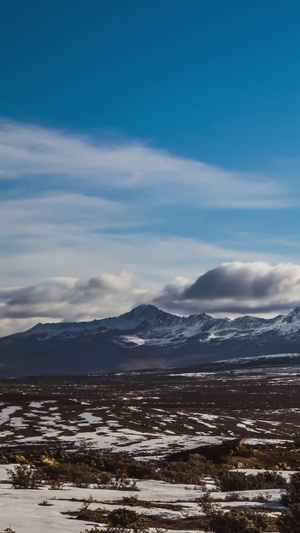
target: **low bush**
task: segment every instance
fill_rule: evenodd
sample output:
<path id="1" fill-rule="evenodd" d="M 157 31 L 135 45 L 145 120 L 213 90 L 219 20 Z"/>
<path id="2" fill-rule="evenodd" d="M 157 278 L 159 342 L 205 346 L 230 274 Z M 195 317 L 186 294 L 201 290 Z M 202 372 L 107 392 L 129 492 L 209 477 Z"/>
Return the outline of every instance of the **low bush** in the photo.
<path id="1" fill-rule="evenodd" d="M 270 521 L 266 513 L 262 513 L 247 509 L 233 508 L 227 512 L 215 511 L 210 514 L 208 518 L 209 527 L 216 533 L 262 533 L 268 529 Z"/>
<path id="2" fill-rule="evenodd" d="M 230 493 L 225 496 L 225 501 L 237 501 L 241 500 L 241 495 L 238 493 Z"/>
<path id="3" fill-rule="evenodd" d="M 281 474 L 272 471 L 260 472 L 256 474 L 248 474 L 238 471 L 225 471 L 220 472 L 215 478 L 216 485 L 219 490 L 224 492 L 268 489 L 283 488 L 288 484 Z"/>
<path id="4" fill-rule="evenodd" d="M 171 483 L 188 484 L 203 486 L 202 478 L 207 475 L 213 475 L 218 471 L 218 467 L 198 455 L 191 455 L 188 460 L 175 462 L 169 461 L 157 461 L 155 460 L 147 462 L 137 460 L 130 456 L 124 453 L 122 454 L 102 454 L 97 456 L 97 463 L 107 472 L 114 474 L 119 477 L 124 476 L 129 478 L 142 479 L 151 479 L 163 481 Z"/>
<path id="5" fill-rule="evenodd" d="M 106 484 L 106 488 L 113 489 L 113 490 L 132 491 L 138 491 L 137 485 L 135 481 L 131 479 L 124 476 L 120 476 L 122 477 L 110 478 L 110 481 Z"/>
<path id="6" fill-rule="evenodd" d="M 123 530 L 127 529 L 136 531 L 144 529 L 146 524 L 146 516 L 139 514 L 134 511 L 123 508 L 118 508 L 111 511 L 102 508 L 98 508 L 94 510 L 89 508 L 89 504 L 87 501 L 76 514 L 76 519 L 82 520 L 86 520 L 94 522 L 103 522 L 107 524 L 107 531 L 119 530 Z"/>
<path id="7" fill-rule="evenodd" d="M 291 504 L 291 505 L 288 511 L 284 513 L 278 518 L 277 523 L 278 530 L 282 533 L 300 533 L 300 503 Z"/>
<path id="8" fill-rule="evenodd" d="M 257 501 L 261 503 L 267 503 L 271 502 L 272 498 L 272 495 L 269 493 L 265 494 L 259 494 L 255 501 Z"/>
<path id="9" fill-rule="evenodd" d="M 130 510 L 123 508 L 117 508 L 109 513 L 108 518 L 108 522 L 110 526 L 115 527 L 126 528 L 131 529 L 138 526 L 141 526 L 144 521 L 143 519 L 143 515 L 141 515 L 132 510 Z"/>
<path id="10" fill-rule="evenodd" d="M 51 506 L 54 504 L 52 504 L 46 500 L 41 501 L 43 502 L 38 503 L 39 506 Z"/>
<path id="11" fill-rule="evenodd" d="M 62 463 L 53 466 L 51 465 L 46 465 L 43 470 L 45 477 L 52 486 L 52 488 L 59 488 L 64 483 L 69 483 L 77 487 L 85 488 L 92 484 L 99 485 L 105 485 L 112 479 L 109 475 L 89 466 L 90 465 L 67 463 Z"/>
<path id="12" fill-rule="evenodd" d="M 125 453 L 115 453 L 77 452 L 73 454 L 62 454 L 61 451 L 53 452 L 49 451 L 47 454 L 31 456 L 27 459 L 43 473 L 43 478 L 54 488 L 60 488 L 63 483 L 71 483 L 79 487 L 84 487 L 94 483 L 102 487 L 110 485 L 112 489 L 131 490 L 137 490 L 133 483 L 127 480 L 138 479 L 151 479 L 173 483 L 186 484 L 203 487 L 203 476 L 216 476 L 220 472 L 227 469 L 227 466 L 215 465 L 198 454 L 192 455 L 187 460 L 171 461 L 152 460 L 148 462 L 138 460 Z"/>
<path id="13" fill-rule="evenodd" d="M 270 524 L 270 520 L 267 514 L 262 512 L 256 512 L 249 509 L 233 508 L 228 511 L 222 511 L 215 506 L 212 499 L 209 495 L 205 494 L 199 501 L 201 509 L 205 515 L 207 524 L 207 528 L 215 533 L 261 533 L 268 530 Z"/>
<path id="14" fill-rule="evenodd" d="M 282 503 L 287 506 L 291 505 L 292 504 L 300 504 L 300 473 L 296 473 L 290 477 L 290 481 L 289 482 L 286 486 L 286 494 L 282 494 Z"/>
<path id="15" fill-rule="evenodd" d="M 14 488 L 19 489 L 35 489 L 37 488 L 42 484 L 43 476 L 41 471 L 35 467 L 30 465 L 17 465 L 11 470 L 7 469 L 8 477 Z"/>
<path id="16" fill-rule="evenodd" d="M 123 497 L 122 500 L 122 504 L 129 506 L 137 506 L 141 504 L 141 503 L 138 497 L 136 496 L 131 496 L 127 497 Z"/>
<path id="17" fill-rule="evenodd" d="M 206 518 L 206 528 L 215 533 L 261 533 L 269 528 L 270 524 L 270 520 L 267 514 L 263 512 L 256 512 L 250 509 L 243 509 L 235 507 L 227 511 L 220 510 L 214 503 L 214 501 L 209 494 L 204 494 L 198 501 L 203 512 Z"/>

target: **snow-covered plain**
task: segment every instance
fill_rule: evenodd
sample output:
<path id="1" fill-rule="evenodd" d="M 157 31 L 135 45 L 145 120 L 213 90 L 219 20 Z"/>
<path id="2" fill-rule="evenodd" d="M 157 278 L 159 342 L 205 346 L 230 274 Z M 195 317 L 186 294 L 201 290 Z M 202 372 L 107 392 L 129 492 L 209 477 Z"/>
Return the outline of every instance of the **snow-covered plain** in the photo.
<path id="1" fill-rule="evenodd" d="M 244 437 L 248 443 L 253 445 L 266 442 L 274 444 L 289 440 L 293 442 L 299 436 L 300 410 L 298 395 L 300 376 L 298 372 L 279 368 L 275 369 L 263 369 L 213 372 L 178 373 L 174 370 L 147 374 L 136 373 L 121 375 L 50 378 L 38 378 L 0 381 L 0 449 L 7 446 L 18 450 L 27 445 L 36 445 L 48 450 L 52 446 L 73 450 L 82 449 L 125 451 L 140 459 L 162 458 L 171 452 L 197 447 L 203 444 L 216 444 L 234 437 Z M 45 487 L 39 490 L 14 490 L 7 481 L 6 466 L 0 466 L 0 532 L 10 526 L 17 533 L 55 533 L 82 532 L 96 525 L 72 519 L 61 512 L 79 510 L 80 502 L 68 501 L 73 498 L 86 499 L 91 495 L 109 509 L 113 508 L 110 502 L 132 494 L 93 488 L 83 489 L 65 487 L 59 491 L 50 490 Z M 138 498 L 155 502 L 173 502 L 177 499 L 184 507 L 184 513 L 200 513 L 195 499 L 203 492 L 193 486 L 166 484 L 161 481 L 138 481 Z M 280 490 L 248 491 L 241 494 L 256 502 L 224 501 L 226 494 L 217 492 L 211 480 L 207 480 L 207 488 L 220 506 L 251 505 L 268 507 L 271 512 L 280 512 Z M 183 517 L 180 511 L 152 507 L 136 509 L 137 511 L 166 516 Z M 260 504 L 257 500 L 262 493 L 268 494 L 267 502 Z M 52 506 L 41 506 L 37 503 L 51 499 Z"/>
<path id="2" fill-rule="evenodd" d="M 138 406 L 127 405 L 122 414 L 113 408 L 107 409 L 69 399 L 68 409 L 58 401 L 22 403 L 19 407 L 2 405 L 0 409 L 0 445 L 7 444 L 13 445 L 20 441 L 22 444 L 55 442 L 64 446 L 86 447 L 119 451 L 123 450 L 138 455 L 162 455 L 168 452 L 209 443 L 214 444 L 220 442 L 224 439 L 240 435 L 241 430 L 245 430 L 246 435 L 256 434 L 268 438 L 277 437 L 280 432 L 286 437 L 286 426 L 282 429 L 280 422 L 216 415 L 191 410 L 187 412 L 180 410 L 174 410 L 151 408 L 145 412 L 142 404 Z M 287 426 L 292 436 L 298 429 L 291 424 Z M 203 376 L 191 373 L 190 377 L 198 378 Z M 178 426 L 182 433 L 178 435 Z"/>
<path id="3" fill-rule="evenodd" d="M 13 489 L 8 479 L 7 468 L 12 468 L 16 465 L 0 466 L 0 529 L 10 527 L 17 533 L 80 533 L 93 527 L 100 530 L 104 527 L 104 524 L 71 519 L 69 515 L 61 513 L 78 510 L 82 504 L 71 499 L 81 500 L 88 499 L 91 495 L 98 503 L 89 504 L 91 509 L 102 507 L 112 510 L 121 506 L 123 497 L 130 495 L 127 491 L 99 489 L 91 488 L 83 489 L 65 486 L 62 490 L 50 490 L 46 487 L 34 490 Z M 194 516 L 201 515 L 199 505 L 194 501 L 203 494 L 203 490 L 199 489 L 193 485 L 187 485 L 171 484 L 159 481 L 145 480 L 136 482 L 139 492 L 134 493 L 139 499 L 153 502 L 164 503 L 175 502 L 183 507 L 182 511 L 158 508 L 129 507 L 139 513 L 155 515 L 167 518 L 176 519 L 186 516 Z M 206 488 L 221 508 L 225 506 L 247 506 L 266 508 L 272 513 L 285 509 L 280 502 L 282 491 L 278 489 L 240 491 L 236 493 L 237 501 L 225 501 L 229 493 L 217 491 L 212 481 L 208 478 Z M 260 496 L 267 496 L 268 502 L 263 504 L 258 501 Z M 45 500 L 52 506 L 44 506 L 38 505 Z M 247 497 L 250 501 L 240 502 L 240 497 Z M 117 502 L 111 505 L 112 501 Z"/>

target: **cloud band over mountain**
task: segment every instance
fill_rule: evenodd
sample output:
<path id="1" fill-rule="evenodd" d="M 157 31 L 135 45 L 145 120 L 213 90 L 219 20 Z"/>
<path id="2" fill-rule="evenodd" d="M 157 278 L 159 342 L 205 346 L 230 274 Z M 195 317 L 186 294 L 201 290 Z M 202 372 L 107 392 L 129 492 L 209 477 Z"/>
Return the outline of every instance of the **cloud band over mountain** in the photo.
<path id="1" fill-rule="evenodd" d="M 234 262 L 222 264 L 204 273 L 193 282 L 185 278 L 178 278 L 155 293 L 137 282 L 131 273 L 123 272 L 116 274 L 103 273 L 102 275 L 86 280 L 67 278 L 54 278 L 26 287 L 0 290 L 1 303 L 0 308 L 0 334 L 5 335 L 31 326 L 40 321 L 87 320 L 117 315 L 140 303 L 147 303 L 151 302 L 164 309 L 182 314 L 187 314 L 204 312 L 228 314 L 274 314 L 288 310 L 298 305 L 300 301 L 300 265 L 289 263 L 281 263 L 274 266 L 264 262 L 245 263 Z"/>
<path id="2" fill-rule="evenodd" d="M 238 262 L 222 264 L 200 276 L 195 282 L 189 284 L 180 279 L 165 286 L 161 295 L 155 300 L 158 304 L 170 310 L 180 309 L 183 313 L 200 311 L 229 313 L 258 313 L 275 312 L 288 309 L 297 306 L 300 301 L 300 265 L 289 263 L 281 263 L 275 266 L 262 262 L 244 263 Z"/>

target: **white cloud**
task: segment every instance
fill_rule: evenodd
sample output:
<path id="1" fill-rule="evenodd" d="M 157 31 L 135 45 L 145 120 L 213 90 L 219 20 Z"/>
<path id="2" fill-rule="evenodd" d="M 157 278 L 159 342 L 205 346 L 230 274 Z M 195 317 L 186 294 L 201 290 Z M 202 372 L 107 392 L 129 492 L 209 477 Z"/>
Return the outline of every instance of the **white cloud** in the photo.
<path id="1" fill-rule="evenodd" d="M 165 283 L 175 275 L 192 277 L 222 261 L 261 259 L 273 263 L 282 260 L 281 255 L 238 250 L 240 243 L 230 247 L 219 242 L 211 243 L 205 241 L 207 234 L 204 225 L 198 238 L 163 234 L 162 227 L 169 227 L 175 211 L 160 208 L 157 204 L 172 203 L 190 206 L 271 208 L 282 207 L 290 203 L 286 193 L 278 185 L 260 177 L 226 171 L 197 161 L 179 157 L 138 143 L 117 144 L 97 143 L 87 137 L 41 127 L 4 121 L 0 123 L 0 179 L 5 180 L 10 192 L 3 193 L 0 203 L 0 243 L 2 254 L 0 269 L 1 285 L 8 286 L 13 284 L 34 283 L 45 278 L 62 276 L 78 278 L 94 277 L 100 271 L 128 270 L 147 281 L 147 287 L 153 288 L 157 284 Z M 26 197 L 32 189 L 35 197 Z M 37 182 L 42 185 L 37 194 Z M 21 177 L 26 188 L 25 197 Z M 86 186 L 90 180 L 89 194 Z M 58 175 L 62 181 L 58 185 Z"/>
<path id="2" fill-rule="evenodd" d="M 27 285 L 18 295 L 23 293 L 26 303 L 14 303 L 17 292 L 2 291 L 3 302 L 0 306 L 0 327 L 5 333 L 28 327 L 35 321 L 49 321 L 65 319 L 86 319 L 120 313 L 157 293 L 163 306 L 182 313 L 217 310 L 225 307 L 226 300 L 211 297 L 206 300 L 180 296 L 184 286 L 193 286 L 192 280 L 220 262 L 238 260 L 248 262 L 258 260 L 274 264 L 286 260 L 280 254 L 242 250 L 217 242 L 213 243 L 205 242 L 208 234 L 204 224 L 198 238 L 163 234 L 162 227 L 169 227 L 175 210 L 162 208 L 163 204 L 174 204 L 184 220 L 180 206 L 219 208 L 253 208 L 258 209 L 281 208 L 298 203 L 298 198 L 281 185 L 264 177 L 240 172 L 230 172 L 198 161 L 176 156 L 140 143 L 102 143 L 89 137 L 37 126 L 1 121 L 0 126 L 0 178 L 5 184 L 0 202 L 0 244 L 1 248 L 0 277 L 2 286 Z M 110 273 L 118 271 L 132 272 L 133 279 L 138 280 L 143 292 L 135 281 L 123 290 L 124 278 Z M 177 281 L 162 290 L 162 286 L 175 276 Z M 105 278 L 99 277 L 99 272 L 108 272 Z M 32 190 L 35 197 L 27 197 Z M 251 301 L 246 299 L 245 308 Z"/>
<path id="3" fill-rule="evenodd" d="M 273 266 L 265 262 L 248 263 L 234 262 L 222 264 L 203 274 L 194 281 L 183 277 L 177 277 L 174 282 L 164 286 L 158 284 L 150 287 L 145 281 L 138 282 L 131 272 L 105 273 L 89 279 L 60 278 L 48 279 L 30 286 L 0 290 L 0 297 L 3 301 L 0 305 L 0 336 L 29 327 L 38 322 L 49 322 L 65 320 L 77 321 L 118 315 L 141 303 L 153 303 L 166 310 L 184 314 L 206 312 L 232 315 L 241 314 L 273 314 L 291 309 L 300 304 L 300 264 L 283 263 Z"/>
<path id="4" fill-rule="evenodd" d="M 51 317 L 35 317 L 27 319 L 25 318 L 20 319 L 12 318 L 0 318 L 0 338 L 6 336 L 19 332 L 26 331 L 38 323 L 36 322 L 44 323 L 55 322 L 59 322 L 59 320 L 56 320 Z"/>
<path id="5" fill-rule="evenodd" d="M 11 332 L 26 328 L 38 322 L 69 320 L 89 320 L 124 312 L 143 300 L 146 296 L 146 292 L 138 287 L 131 273 L 123 271 L 119 273 L 103 273 L 96 277 L 87 280 L 68 278 L 60 278 L 48 279 L 37 284 L 25 287 L 0 290 L 0 297 L 2 301 L 0 308 L 0 332 Z"/>
<path id="6" fill-rule="evenodd" d="M 51 176 L 59 176 L 67 180 L 74 179 L 87 183 L 88 180 L 113 188 L 132 189 L 142 197 L 147 193 L 147 202 L 195 205 L 210 207 L 263 209 L 287 207 L 296 203 L 295 198 L 281 185 L 262 176 L 248 174 L 244 172 L 231 172 L 195 160 L 174 156 L 166 151 L 155 149 L 137 142 L 124 144 L 97 143 L 87 136 L 74 135 L 64 131 L 52 130 L 48 128 L 17 123 L 3 120 L 0 124 L 0 178 L 5 179 L 28 178 L 34 176 L 44 177 L 51 181 Z"/>
<path id="7" fill-rule="evenodd" d="M 136 231 L 127 233 L 97 231 L 97 220 L 92 217 L 85 223 L 82 222 L 81 211 L 78 206 L 68 224 L 50 217 L 49 221 L 40 221 L 33 210 L 31 219 L 30 209 L 25 208 L 26 218 L 19 222 L 17 217 L 15 227 L 12 218 L 10 224 L 4 224 L 1 228 L 3 242 L 8 241 L 10 248 L 12 239 L 15 246 L 2 256 L 0 266 L 0 276 L 2 286 L 19 285 L 34 283 L 47 277 L 62 277 L 84 278 L 97 276 L 99 271 L 111 272 L 122 269 L 133 272 L 134 276 L 143 279 L 148 288 L 155 289 L 177 276 L 194 278 L 206 270 L 221 262 L 238 260 L 251 261 L 255 259 L 275 263 L 283 260 L 282 255 L 263 252 L 244 251 L 187 237 L 168 236 Z M 0 216 L 5 220 L 6 214 L 2 211 Z M 7 238 L 4 237 L 7 229 Z"/>
<path id="8" fill-rule="evenodd" d="M 107 200 L 103 198 L 87 196 L 80 194 L 53 193 L 47 195 L 30 198 L 8 200 L 0 202 L 0 237 L 9 237 L 20 238 L 32 236 L 33 238 L 39 235 L 54 237 L 56 233 L 55 229 L 64 228 L 64 232 L 68 233 L 73 229 L 81 227 L 85 228 L 102 230 L 128 227 L 138 224 L 127 206 L 120 203 Z"/>

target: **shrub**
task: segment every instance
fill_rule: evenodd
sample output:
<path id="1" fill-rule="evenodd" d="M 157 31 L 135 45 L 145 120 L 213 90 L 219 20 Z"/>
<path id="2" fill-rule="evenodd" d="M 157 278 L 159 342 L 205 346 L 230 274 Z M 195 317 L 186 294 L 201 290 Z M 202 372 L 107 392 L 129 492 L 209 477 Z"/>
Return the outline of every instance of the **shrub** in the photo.
<path id="1" fill-rule="evenodd" d="M 122 502 L 124 505 L 131 506 L 138 506 L 140 503 L 140 501 L 138 497 L 136 496 L 130 496 L 128 497 L 124 497 L 122 498 Z"/>
<path id="2" fill-rule="evenodd" d="M 282 503 L 285 505 L 295 504 L 300 503 L 300 473 L 295 473 L 297 474 L 292 475 L 288 484 L 287 485 L 287 492 L 282 497 Z"/>
<path id="3" fill-rule="evenodd" d="M 40 470 L 33 466 L 27 465 L 16 465 L 13 470 L 7 470 L 8 476 L 11 482 L 15 489 L 36 489 L 41 485 L 42 481 L 42 474 Z"/>
<path id="4" fill-rule="evenodd" d="M 77 512 L 73 513 L 77 520 L 83 520 L 93 522 L 106 522 L 107 520 L 107 511 L 106 509 L 98 508 L 94 510 L 93 510 L 89 508 L 89 504 L 86 503 L 85 502 Z M 69 514 L 71 513 L 66 513 Z"/>
<path id="5" fill-rule="evenodd" d="M 108 521 L 109 525 L 113 527 L 128 528 L 133 528 L 136 526 L 140 526 L 143 520 L 143 516 L 135 512 L 135 511 L 122 508 L 118 508 L 110 512 L 108 516 Z"/>
<path id="6" fill-rule="evenodd" d="M 277 527 L 281 533 L 300 533 L 300 506 L 299 502 L 294 504 L 291 504 L 290 509 L 279 517 L 277 521 Z"/>
<path id="7" fill-rule="evenodd" d="M 282 475 L 271 471 L 261 472 L 254 474 L 246 474 L 242 472 L 232 471 L 222 471 L 216 476 L 215 481 L 218 489 L 225 492 L 237 491 L 282 488 L 286 486 L 287 482 L 282 476 Z"/>
<path id="8" fill-rule="evenodd" d="M 238 493 L 236 493 L 232 492 L 234 493 L 230 493 L 225 496 L 225 501 L 237 501 L 241 499 L 241 495 Z"/>
<path id="9" fill-rule="evenodd" d="M 153 460 L 148 462 L 140 461 L 133 458 L 128 455 L 124 454 L 103 454 L 97 458 L 97 464 L 106 471 L 118 476 L 122 476 L 139 479 L 150 479 L 159 480 L 171 483 L 202 485 L 202 477 L 205 475 L 211 475 L 216 473 L 217 469 L 213 463 L 206 461 L 203 457 L 196 455 L 191 455 L 188 460 L 175 462 L 169 461 L 162 462 Z"/>
<path id="10" fill-rule="evenodd" d="M 287 490 L 286 494 L 283 494 L 281 498 L 283 505 L 289 506 L 289 510 L 281 515 L 283 516 L 278 519 L 277 524 L 280 532 L 285 533 L 300 533 L 300 473 L 295 473 L 297 474 L 292 475 L 288 484 L 287 485 Z"/>
<path id="11" fill-rule="evenodd" d="M 247 509 L 234 508 L 229 510 L 227 513 L 220 510 L 214 505 L 213 500 L 208 494 L 204 494 L 199 500 L 200 505 L 205 515 L 207 523 L 207 527 L 215 533 L 261 533 L 267 530 L 270 524 L 270 520 L 267 514 Z"/>
<path id="12" fill-rule="evenodd" d="M 267 530 L 269 525 L 270 521 L 266 513 L 258 513 L 252 510 L 233 508 L 227 512 L 213 511 L 208 518 L 209 526 L 215 533 L 261 533 Z"/>
<path id="13" fill-rule="evenodd" d="M 268 494 L 259 494 L 255 501 L 257 501 L 261 503 L 267 503 L 271 501 L 272 500 L 272 496 L 269 492 Z"/>
<path id="14" fill-rule="evenodd" d="M 127 479 L 153 479 L 173 483 L 188 484 L 202 486 L 202 478 L 207 475 L 214 476 L 226 466 L 217 466 L 200 455 L 192 455 L 186 460 L 181 460 L 174 462 L 169 460 L 165 461 L 152 460 L 148 462 L 138 460 L 125 453 L 78 452 L 61 456 L 60 452 L 52 452 L 43 457 L 50 460 L 41 461 L 41 457 L 27 457 L 30 461 L 36 458 L 36 464 L 50 484 L 55 488 L 63 483 L 71 483 L 83 487 L 95 483 L 103 486 L 112 483 L 112 488 L 119 488 L 133 490 L 132 481 L 128 484 Z M 112 477 L 118 481 L 111 481 Z"/>
<path id="15" fill-rule="evenodd" d="M 51 506 L 54 504 L 52 504 L 46 500 L 41 501 L 43 502 L 38 503 L 39 506 Z"/>
<path id="16" fill-rule="evenodd" d="M 204 493 L 203 495 L 196 500 L 199 504 L 203 513 L 206 515 L 207 515 L 215 508 L 214 505 L 214 500 L 209 493 Z"/>
<path id="17" fill-rule="evenodd" d="M 133 491 L 138 491 L 137 485 L 135 481 L 131 479 L 124 476 L 120 477 L 118 477 L 114 479 L 110 478 L 110 480 L 108 484 L 107 483 L 107 488 L 109 488 L 115 490 L 121 490 L 126 491 L 124 490 Z"/>
<path id="18" fill-rule="evenodd" d="M 43 465 L 43 471 L 45 479 L 53 489 L 61 488 L 62 484 L 68 483 L 81 488 L 87 488 L 91 485 L 96 485 L 100 488 L 107 488 L 115 490 L 138 490 L 135 481 L 128 478 L 123 471 L 114 477 L 105 471 L 100 470 L 97 461 L 88 464 L 84 460 L 80 461 L 78 459 L 75 463 L 71 462 L 65 462 L 53 465 Z M 100 462 L 101 467 L 104 466 Z"/>
<path id="19" fill-rule="evenodd" d="M 45 476 L 53 488 L 59 488 L 64 483 L 70 483 L 77 487 L 84 488 L 88 487 L 91 484 L 99 484 L 102 480 L 102 473 L 94 469 L 87 465 L 81 464 L 65 463 L 61 463 L 53 466 L 49 465 L 44 468 Z M 105 482 L 107 477 L 105 476 Z"/>

